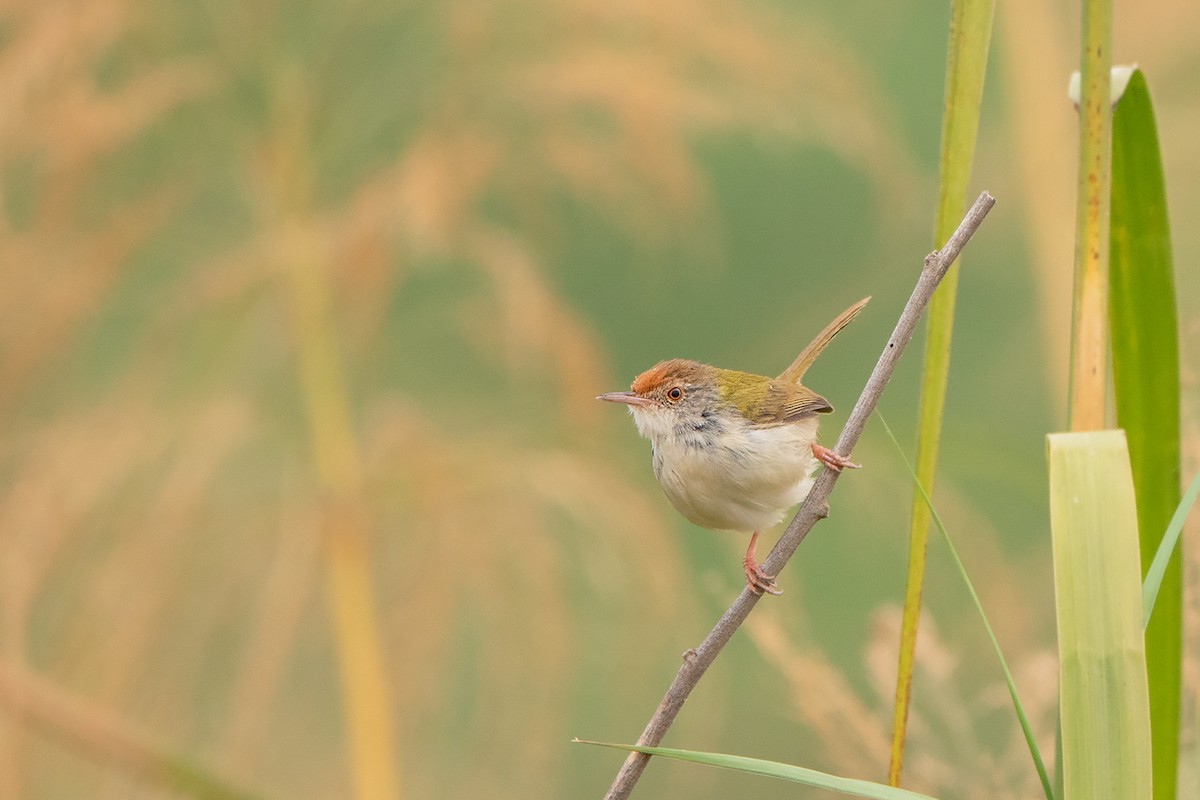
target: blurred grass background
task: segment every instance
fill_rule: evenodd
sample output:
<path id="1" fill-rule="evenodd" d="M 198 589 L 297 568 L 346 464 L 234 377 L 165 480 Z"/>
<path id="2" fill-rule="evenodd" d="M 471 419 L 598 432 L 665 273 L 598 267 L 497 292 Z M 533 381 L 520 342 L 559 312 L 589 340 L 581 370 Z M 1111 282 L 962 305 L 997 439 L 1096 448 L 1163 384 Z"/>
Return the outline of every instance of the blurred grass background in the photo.
<path id="1" fill-rule="evenodd" d="M 811 385 L 839 406 L 824 435 L 834 439 L 930 247 L 947 9 L 936 4 L 597 0 L 388 3 L 73 0 L 5 4 L 0 16 L 0 666 L 0 799 L 175 796 L 69 725 L 50 724 L 27 676 L 38 675 L 103 731 L 118 725 L 268 797 L 369 797 L 362 776 L 386 760 L 395 795 L 414 798 L 598 796 L 621 756 L 568 745 L 570 736 L 632 741 L 678 663 L 740 586 L 739 537 L 695 530 L 672 512 L 651 478 L 647 447 L 624 416 L 593 401 L 657 360 L 675 355 L 774 375 L 837 310 L 867 293 L 877 299 L 811 372 Z M 1047 752 L 1052 752 L 1055 667 L 1043 434 L 1064 427 L 1076 119 L 1064 92 L 1078 37 L 1074 11 L 1017 0 L 1000 6 L 974 183 L 1001 200 L 974 245 L 962 279 L 937 501 L 980 590 Z M 666 744 L 755 755 L 879 781 L 885 770 L 910 482 L 880 430 L 869 430 L 856 455 L 869 467 L 840 484 L 831 513 L 780 580 L 787 594 L 762 608 L 692 699 Z M 913 789 L 963 798 L 1030 797 L 1037 789 L 996 668 L 943 552 L 933 546 L 906 771 Z M 1199 128 L 1200 7 L 1181 0 L 1118 10 L 1115 62 L 1138 62 L 1149 77 L 1159 117 L 1179 272 L 1186 476 L 1200 464 L 1196 355 L 1200 350 L 1200 255 Z M 1200 552 L 1188 551 L 1183 797 L 1197 785 L 1197 687 L 1200 683 Z M 730 797 L 754 779 L 655 762 L 639 791 L 649 796 Z M 884 399 L 884 414 L 911 433 L 919 360 L 907 360 Z"/>

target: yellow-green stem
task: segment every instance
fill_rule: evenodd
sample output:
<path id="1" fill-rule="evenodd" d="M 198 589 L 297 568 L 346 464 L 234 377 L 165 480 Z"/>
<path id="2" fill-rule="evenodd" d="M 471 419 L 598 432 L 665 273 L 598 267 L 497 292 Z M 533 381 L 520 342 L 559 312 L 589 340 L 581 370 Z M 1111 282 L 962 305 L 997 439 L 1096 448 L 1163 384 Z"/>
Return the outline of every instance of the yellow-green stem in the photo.
<path id="1" fill-rule="evenodd" d="M 1107 312 L 1107 272 L 1109 239 L 1111 136 L 1111 63 L 1112 13 L 1111 0 L 1087 0 L 1083 5 L 1081 58 L 1080 139 L 1074 272 L 1071 366 L 1069 390 L 1069 427 L 1073 432 L 1103 429 L 1107 370 L 1106 328 Z"/>
<path id="2" fill-rule="evenodd" d="M 939 193 L 934 235 L 935 245 L 940 247 L 953 232 L 961 214 L 974 156 L 994 9 L 993 0 L 953 0 L 951 11 L 939 171 Z M 948 375 L 952 332 L 959 266 L 952 266 L 930 304 L 918 421 L 917 474 L 921 486 L 932 495 Z M 920 489 L 914 492 L 910 517 L 909 552 L 888 776 L 890 784 L 899 786 L 925 567 L 925 556 L 931 516 Z"/>
<path id="3" fill-rule="evenodd" d="M 935 474 L 948 374 L 952 324 L 959 267 L 954 265 L 930 305 L 918 419 L 916 470 L 920 485 L 931 493 Z M 911 687 L 922 595 L 929 527 L 931 519 L 927 503 L 913 503 L 910 513 L 909 550 L 899 652 L 897 679 L 888 778 L 891 785 L 898 786 L 901 776 L 908 710 L 911 702 Z"/>
<path id="4" fill-rule="evenodd" d="M 396 755 L 390 709 L 391 702 L 372 591 L 373 582 L 369 567 L 369 535 L 362 492 L 361 468 L 338 356 L 327 287 L 319 262 L 300 260 L 288 266 L 302 388 L 308 410 L 315 467 L 324 491 L 321 527 L 325 546 L 329 591 L 349 737 L 355 796 L 364 800 L 391 800 L 396 797 Z"/>
<path id="5" fill-rule="evenodd" d="M 321 488 L 321 526 L 327 570 L 327 581 L 340 675 L 354 795 L 358 800 L 396 800 L 398 793 L 398 751 L 395 745 L 391 698 L 375 609 L 370 566 L 370 540 L 360 456 L 345 379 L 338 348 L 328 258 L 312 220 L 309 181 L 311 170 L 302 90 L 296 80 L 283 82 L 274 139 L 273 179 L 279 217 L 275 226 L 284 233 L 283 282 L 288 298 L 301 390 L 309 424 L 313 463 Z"/>

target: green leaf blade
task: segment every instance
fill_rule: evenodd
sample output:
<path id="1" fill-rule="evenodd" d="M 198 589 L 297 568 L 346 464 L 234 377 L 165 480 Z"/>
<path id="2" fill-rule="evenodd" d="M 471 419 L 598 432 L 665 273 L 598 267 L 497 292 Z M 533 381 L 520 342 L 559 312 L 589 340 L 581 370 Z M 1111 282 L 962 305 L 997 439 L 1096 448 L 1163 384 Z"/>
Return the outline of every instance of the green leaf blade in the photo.
<path id="1" fill-rule="evenodd" d="M 1135 68 L 1113 114 L 1110 256 L 1110 315 L 1113 380 L 1118 425 L 1126 431 L 1135 488 L 1143 573 L 1149 569 L 1180 498 L 1180 388 L 1176 301 L 1165 182 L 1152 103 L 1144 74 Z M 1156 611 L 1145 631 L 1151 707 L 1156 800 L 1173 800 L 1175 794 L 1180 714 L 1182 640 L 1182 559 L 1176 551 L 1168 561 L 1158 589 Z"/>
<path id="2" fill-rule="evenodd" d="M 1142 621 L 1142 587 L 1137 561 L 1137 515 L 1125 437 L 1121 430 L 1049 435 L 1050 501 L 1060 665 L 1060 707 L 1064 800 L 1104 797 L 1143 800 L 1152 798 L 1152 768 L 1149 707 Z"/>
<path id="3" fill-rule="evenodd" d="M 759 775 L 876 800 L 935 800 L 930 796 L 912 791 L 864 780 L 836 776 L 811 769 L 768 760 L 718 753 L 658 747 L 650 747 L 574 739 L 575 742 L 640 753 L 746 773 Z"/>

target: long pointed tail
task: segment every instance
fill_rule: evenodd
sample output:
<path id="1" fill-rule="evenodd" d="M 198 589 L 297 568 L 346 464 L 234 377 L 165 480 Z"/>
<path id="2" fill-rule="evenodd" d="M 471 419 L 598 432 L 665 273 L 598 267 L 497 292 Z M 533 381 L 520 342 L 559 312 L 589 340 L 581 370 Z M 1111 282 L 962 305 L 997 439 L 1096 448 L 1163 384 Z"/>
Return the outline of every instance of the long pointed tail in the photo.
<path id="1" fill-rule="evenodd" d="M 804 349 L 790 366 L 778 378 L 790 382 L 799 382 L 824 349 L 840 331 L 850 323 L 871 299 L 869 296 L 859 301 L 844 311 L 824 328 Z"/>

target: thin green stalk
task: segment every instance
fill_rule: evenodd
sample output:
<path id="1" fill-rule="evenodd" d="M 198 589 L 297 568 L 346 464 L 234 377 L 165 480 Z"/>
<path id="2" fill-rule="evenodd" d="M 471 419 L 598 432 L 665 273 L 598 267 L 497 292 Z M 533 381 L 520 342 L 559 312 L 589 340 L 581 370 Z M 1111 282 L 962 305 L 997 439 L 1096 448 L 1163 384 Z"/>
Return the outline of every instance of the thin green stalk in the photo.
<path id="1" fill-rule="evenodd" d="M 1012 674 L 978 595 L 962 561 L 930 497 L 922 487 L 915 471 L 905 456 L 897 439 L 881 413 L 877 409 L 875 413 L 913 480 L 917 491 L 927 508 L 936 528 L 940 532 L 977 611 L 1000 664 L 1012 703 L 1045 795 L 1046 800 L 1055 800 L 1051 782 L 1027 716 L 1020 701 Z"/>
<path id="2" fill-rule="evenodd" d="M 935 246 L 940 247 L 955 229 L 964 203 L 974 155 L 994 10 L 994 0 L 956 0 L 952 1 L 939 166 L 939 192 L 934 234 Z M 917 469 L 920 487 L 933 488 L 948 375 L 954 311 L 959 268 L 957 264 L 950 269 L 929 307 L 918 424 Z M 930 514 L 914 492 L 910 521 L 909 551 L 888 775 L 890 784 L 899 786 L 921 600 Z"/>
<path id="3" fill-rule="evenodd" d="M 1147 627 L 1153 613 L 1167 566 L 1178 543 L 1186 519 L 1200 492 L 1200 474 L 1198 472 L 1175 511 L 1169 524 L 1160 541 L 1158 549 L 1146 573 L 1143 588 L 1143 626 Z"/>

